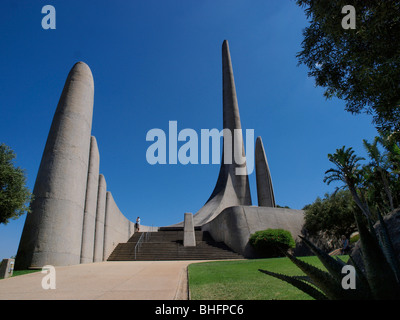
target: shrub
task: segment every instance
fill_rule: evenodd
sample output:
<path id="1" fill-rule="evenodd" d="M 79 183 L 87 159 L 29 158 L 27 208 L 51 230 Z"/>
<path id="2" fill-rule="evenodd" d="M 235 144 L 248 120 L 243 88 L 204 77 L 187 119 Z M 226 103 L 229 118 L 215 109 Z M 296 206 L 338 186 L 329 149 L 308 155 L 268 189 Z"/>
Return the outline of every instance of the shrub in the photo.
<path id="1" fill-rule="evenodd" d="M 356 243 L 359 239 L 360 238 L 359 233 L 358 233 L 351 235 L 350 240 L 351 241 L 349 241 L 351 245 Z"/>
<path id="2" fill-rule="evenodd" d="M 290 232 L 282 229 L 266 229 L 268 230 L 258 231 L 251 235 L 249 241 L 250 245 L 254 248 L 261 257 L 277 257 L 284 256 L 287 251 L 291 248 L 295 248 L 295 242 Z"/>

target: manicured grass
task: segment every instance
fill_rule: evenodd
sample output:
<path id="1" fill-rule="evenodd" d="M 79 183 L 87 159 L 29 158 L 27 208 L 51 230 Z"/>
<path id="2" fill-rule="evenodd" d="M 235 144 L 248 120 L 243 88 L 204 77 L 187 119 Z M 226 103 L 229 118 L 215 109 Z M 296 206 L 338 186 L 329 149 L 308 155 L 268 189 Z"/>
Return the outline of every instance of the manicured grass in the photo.
<path id="1" fill-rule="evenodd" d="M 312 298 L 293 286 L 283 281 L 259 272 L 258 269 L 262 269 L 278 273 L 289 275 L 305 275 L 286 257 L 284 258 L 258 259 L 251 260 L 223 261 L 199 263 L 189 265 L 189 285 L 192 300 L 270 300 L 274 299 L 279 300 L 312 300 Z M 309 257 L 302 257 L 301 259 L 324 270 L 324 268 L 317 257 L 313 256 Z M 341 256 L 344 261 L 348 260 L 348 256 Z"/>
<path id="2" fill-rule="evenodd" d="M 36 272 L 40 272 L 42 270 L 36 269 L 33 269 L 29 270 L 14 270 L 13 273 L 13 277 L 16 276 L 32 273 Z"/>
<path id="3" fill-rule="evenodd" d="M 22 275 L 36 272 L 40 271 L 42 271 L 37 269 L 34 269 L 30 270 L 14 270 L 13 273 L 12 277 L 18 276 Z M 0 278 L 0 280 L 2 279 L 4 278 Z"/>

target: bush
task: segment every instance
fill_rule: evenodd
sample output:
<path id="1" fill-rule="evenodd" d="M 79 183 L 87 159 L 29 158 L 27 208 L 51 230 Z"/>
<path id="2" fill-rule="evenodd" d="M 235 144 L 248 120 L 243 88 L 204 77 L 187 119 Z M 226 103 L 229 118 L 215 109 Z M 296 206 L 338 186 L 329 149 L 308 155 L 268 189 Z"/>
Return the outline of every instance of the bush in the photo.
<path id="1" fill-rule="evenodd" d="M 349 243 L 351 244 L 351 245 L 356 243 L 359 239 L 360 238 L 359 233 L 356 233 L 351 235 Z"/>
<path id="2" fill-rule="evenodd" d="M 282 229 L 266 229 L 268 230 L 258 231 L 251 235 L 249 241 L 250 245 L 254 248 L 261 257 L 277 257 L 284 256 L 284 252 L 288 251 L 291 248 L 295 248 L 295 242 L 290 232 Z"/>

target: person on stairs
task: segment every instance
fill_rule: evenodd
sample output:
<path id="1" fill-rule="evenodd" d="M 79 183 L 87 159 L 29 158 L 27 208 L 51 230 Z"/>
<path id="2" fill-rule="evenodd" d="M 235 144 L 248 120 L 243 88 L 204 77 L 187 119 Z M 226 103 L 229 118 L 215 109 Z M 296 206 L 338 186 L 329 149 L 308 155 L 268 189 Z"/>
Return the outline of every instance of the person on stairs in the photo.
<path id="1" fill-rule="evenodd" d="M 140 231 L 140 217 L 137 217 L 135 225 L 137 233 L 138 232 Z"/>

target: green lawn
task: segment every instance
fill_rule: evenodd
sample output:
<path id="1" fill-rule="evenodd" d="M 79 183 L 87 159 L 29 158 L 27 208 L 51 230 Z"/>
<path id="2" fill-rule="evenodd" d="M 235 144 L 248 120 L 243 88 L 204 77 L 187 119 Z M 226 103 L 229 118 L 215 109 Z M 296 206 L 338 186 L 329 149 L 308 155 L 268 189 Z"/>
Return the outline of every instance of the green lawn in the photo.
<path id="1" fill-rule="evenodd" d="M 15 270 L 13 271 L 13 275 L 12 275 L 13 277 L 16 276 L 32 273 L 42 271 L 39 269 L 32 269 L 28 270 Z"/>
<path id="2" fill-rule="evenodd" d="M 13 277 L 17 276 L 31 273 L 40 271 L 42 270 L 37 269 L 34 269 L 30 270 L 14 270 L 13 273 L 12 277 Z M 0 280 L 2 279 L 4 278 L 0 278 Z"/>
<path id="3" fill-rule="evenodd" d="M 262 273 L 257 269 L 263 269 L 288 275 L 305 275 L 286 257 L 284 258 L 258 259 L 250 260 L 222 261 L 199 263 L 189 265 L 189 285 L 192 300 L 269 300 L 273 299 L 280 300 L 311 300 L 311 297 L 287 283 Z M 302 257 L 301 259 L 322 269 L 324 268 L 316 256 Z M 347 261 L 348 257 L 343 255 L 342 260 Z"/>

